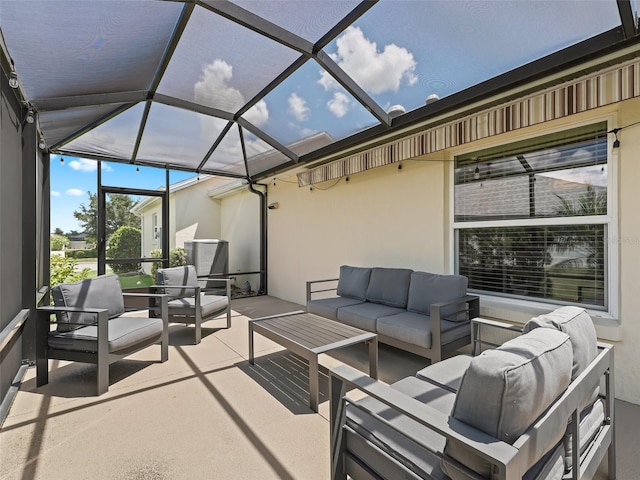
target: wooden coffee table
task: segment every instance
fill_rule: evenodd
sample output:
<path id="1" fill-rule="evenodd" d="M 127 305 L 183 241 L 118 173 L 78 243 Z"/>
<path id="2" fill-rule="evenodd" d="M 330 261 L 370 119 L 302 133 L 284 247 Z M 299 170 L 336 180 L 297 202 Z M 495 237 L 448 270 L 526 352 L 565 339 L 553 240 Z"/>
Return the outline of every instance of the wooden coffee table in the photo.
<path id="1" fill-rule="evenodd" d="M 378 358 L 377 335 L 372 333 L 312 314 L 299 311 L 285 314 L 259 318 L 249 321 L 249 363 L 254 365 L 254 331 L 272 340 L 305 359 L 309 362 L 310 408 L 317 412 L 319 399 L 318 355 L 344 347 L 363 342 L 369 344 L 369 375 L 377 380 L 378 372 Z"/>

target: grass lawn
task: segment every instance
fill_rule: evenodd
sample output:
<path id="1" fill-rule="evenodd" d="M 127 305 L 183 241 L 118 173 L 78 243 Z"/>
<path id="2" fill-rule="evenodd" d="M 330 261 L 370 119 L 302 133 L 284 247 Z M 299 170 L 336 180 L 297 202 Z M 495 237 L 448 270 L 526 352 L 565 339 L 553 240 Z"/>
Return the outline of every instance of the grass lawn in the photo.
<path id="1" fill-rule="evenodd" d="M 143 274 L 145 275 L 125 276 L 119 276 L 119 278 L 122 289 L 135 288 L 150 286 L 154 284 L 153 279 L 150 275 Z"/>

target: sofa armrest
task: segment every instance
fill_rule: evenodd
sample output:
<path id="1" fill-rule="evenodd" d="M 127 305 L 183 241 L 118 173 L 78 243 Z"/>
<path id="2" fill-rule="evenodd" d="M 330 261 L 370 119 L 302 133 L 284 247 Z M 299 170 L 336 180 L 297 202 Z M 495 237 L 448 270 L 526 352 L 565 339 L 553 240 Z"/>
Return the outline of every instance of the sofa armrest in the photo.
<path id="1" fill-rule="evenodd" d="M 468 322 L 479 315 L 479 297 L 474 295 L 465 295 L 465 296 L 454 299 L 448 301 L 435 303 L 431 304 L 430 312 L 431 332 L 431 349 L 433 353 L 432 362 L 440 361 L 442 355 L 441 330 L 442 310 L 446 307 L 461 304 L 466 304 L 465 310 L 461 310 L 459 313 L 465 312 Z"/>
<path id="2" fill-rule="evenodd" d="M 332 288 L 326 288 L 315 290 L 313 290 L 313 286 L 317 284 L 332 282 L 337 282 L 340 278 L 333 278 L 329 279 L 306 281 L 306 298 L 307 304 L 311 300 L 314 293 L 320 293 L 324 292 L 337 291 L 337 285 Z"/>
<path id="3" fill-rule="evenodd" d="M 487 345 L 494 348 L 500 345 L 486 340 L 482 340 L 481 335 L 482 326 L 513 332 L 521 334 L 523 330 L 523 326 L 501 321 L 483 318 L 479 317 L 471 318 L 472 351 L 472 355 L 476 357 L 480 352 L 481 345 Z"/>
<path id="4" fill-rule="evenodd" d="M 513 460 L 519 452 L 516 448 L 439 411 L 422 402 L 410 397 L 386 384 L 371 378 L 349 366 L 343 365 L 330 370 L 330 414 L 332 473 L 332 478 L 337 479 L 343 471 L 341 463 L 346 446 L 342 431 L 346 421 L 346 405 L 350 404 L 357 408 L 364 409 L 361 405 L 351 402 L 346 396 L 346 392 L 354 388 L 387 405 L 400 415 L 404 415 L 450 440 L 455 440 L 461 443 L 469 450 L 497 466 L 504 478 L 517 478 L 517 472 L 512 470 L 514 466 Z M 408 430 L 400 433 L 422 447 L 438 455 L 443 455 Z M 369 414 L 394 429 L 391 424 L 371 411 L 365 410 Z"/>

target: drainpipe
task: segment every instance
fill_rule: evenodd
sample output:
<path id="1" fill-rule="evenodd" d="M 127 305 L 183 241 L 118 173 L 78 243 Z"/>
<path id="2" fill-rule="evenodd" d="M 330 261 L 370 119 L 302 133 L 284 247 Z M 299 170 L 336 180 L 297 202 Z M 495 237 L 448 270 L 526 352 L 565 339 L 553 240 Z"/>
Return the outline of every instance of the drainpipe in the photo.
<path id="1" fill-rule="evenodd" d="M 255 189 L 254 185 L 259 185 L 249 179 L 248 189 L 253 193 L 260 197 L 260 287 L 258 291 L 258 295 L 266 295 L 268 291 L 267 288 L 267 264 L 266 260 L 267 250 L 267 201 L 266 188 L 264 193 Z"/>
<path id="2" fill-rule="evenodd" d="M 260 197 L 260 270 L 260 287 L 258 290 L 258 295 L 266 295 L 268 291 L 267 286 L 267 262 L 266 258 L 267 252 L 267 202 L 266 187 L 264 192 L 255 189 L 254 185 L 258 185 L 252 179 L 249 170 L 245 145 L 243 131 L 242 127 L 238 124 L 238 130 L 245 168 L 249 191 Z"/>

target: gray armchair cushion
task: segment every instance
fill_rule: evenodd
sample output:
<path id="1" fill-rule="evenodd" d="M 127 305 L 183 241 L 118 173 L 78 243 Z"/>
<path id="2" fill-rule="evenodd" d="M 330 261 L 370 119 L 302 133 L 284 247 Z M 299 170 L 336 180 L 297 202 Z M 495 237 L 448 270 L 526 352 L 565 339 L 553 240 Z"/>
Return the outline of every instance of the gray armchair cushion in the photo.
<path id="1" fill-rule="evenodd" d="M 95 308 L 108 310 L 109 318 L 117 317 L 125 311 L 121 287 L 117 275 L 104 275 L 77 282 L 59 285 L 52 288 L 53 304 L 58 307 Z M 62 332 L 68 332 L 96 322 L 97 318 L 95 314 L 87 313 L 69 313 L 65 312 L 57 315 L 57 331 Z"/>
<path id="2" fill-rule="evenodd" d="M 417 372 L 416 376 L 421 379 L 425 380 L 455 393 L 458 391 L 464 374 L 469 366 L 473 356 L 460 354 L 446 359 L 442 361 L 430 365 Z"/>
<path id="3" fill-rule="evenodd" d="M 468 279 L 460 275 L 442 275 L 423 272 L 413 272 L 411 275 L 408 297 L 407 310 L 412 312 L 430 315 L 431 304 L 448 301 L 463 297 L 467 294 Z M 466 316 L 462 315 L 458 316 L 452 314 L 460 309 L 457 305 L 443 308 L 442 314 L 452 321 L 459 321 L 466 320 Z"/>
<path id="4" fill-rule="evenodd" d="M 535 421 L 568 386 L 571 380 L 572 356 L 571 340 L 567 334 L 551 329 L 538 329 L 507 342 L 495 350 L 488 350 L 473 358 L 462 379 L 453 409 L 452 416 L 502 441 L 511 444 L 531 426 Z M 443 470 L 454 479 L 467 479 L 446 457 L 451 457 L 482 476 L 490 477 L 491 468 L 489 463 L 467 450 L 461 444 L 448 440 L 443 459 Z M 550 449 L 560 441 L 566 429 L 566 425 L 558 425 L 557 433 L 545 440 Z"/>
<path id="5" fill-rule="evenodd" d="M 371 272 L 371 268 L 356 267 L 344 265 L 340 267 L 339 279 L 337 289 L 337 295 L 356 299 L 363 301 L 365 300 Z"/>
<path id="6" fill-rule="evenodd" d="M 126 354 L 136 349 L 140 346 L 160 339 L 163 332 L 163 323 L 161 318 L 135 317 L 122 316 L 110 319 L 108 329 L 108 337 L 109 353 Z M 64 350 L 93 352 L 97 352 L 97 326 L 93 325 L 62 333 L 49 334 L 48 341 L 50 347 Z"/>
<path id="7" fill-rule="evenodd" d="M 366 294 L 366 299 L 371 302 L 377 303 L 399 308 L 406 308 L 409 287 L 412 270 L 408 269 L 384 268 L 373 268 L 370 275 L 369 284 Z"/>
<path id="8" fill-rule="evenodd" d="M 195 268 L 193 265 L 185 265 L 187 266 L 182 266 L 160 269 L 157 270 L 156 277 L 156 282 L 158 285 L 177 286 L 187 286 L 196 287 L 199 285 Z M 166 293 L 170 299 L 172 299 L 193 296 L 195 295 L 195 290 L 191 289 L 166 289 Z"/>
<path id="9" fill-rule="evenodd" d="M 200 298 L 201 314 L 203 319 L 212 315 L 224 312 L 229 304 L 229 300 L 227 296 L 208 295 L 201 293 Z M 185 313 L 192 314 L 195 308 L 195 297 L 186 297 L 184 298 L 174 299 L 168 302 L 168 310 L 170 315 Z"/>

